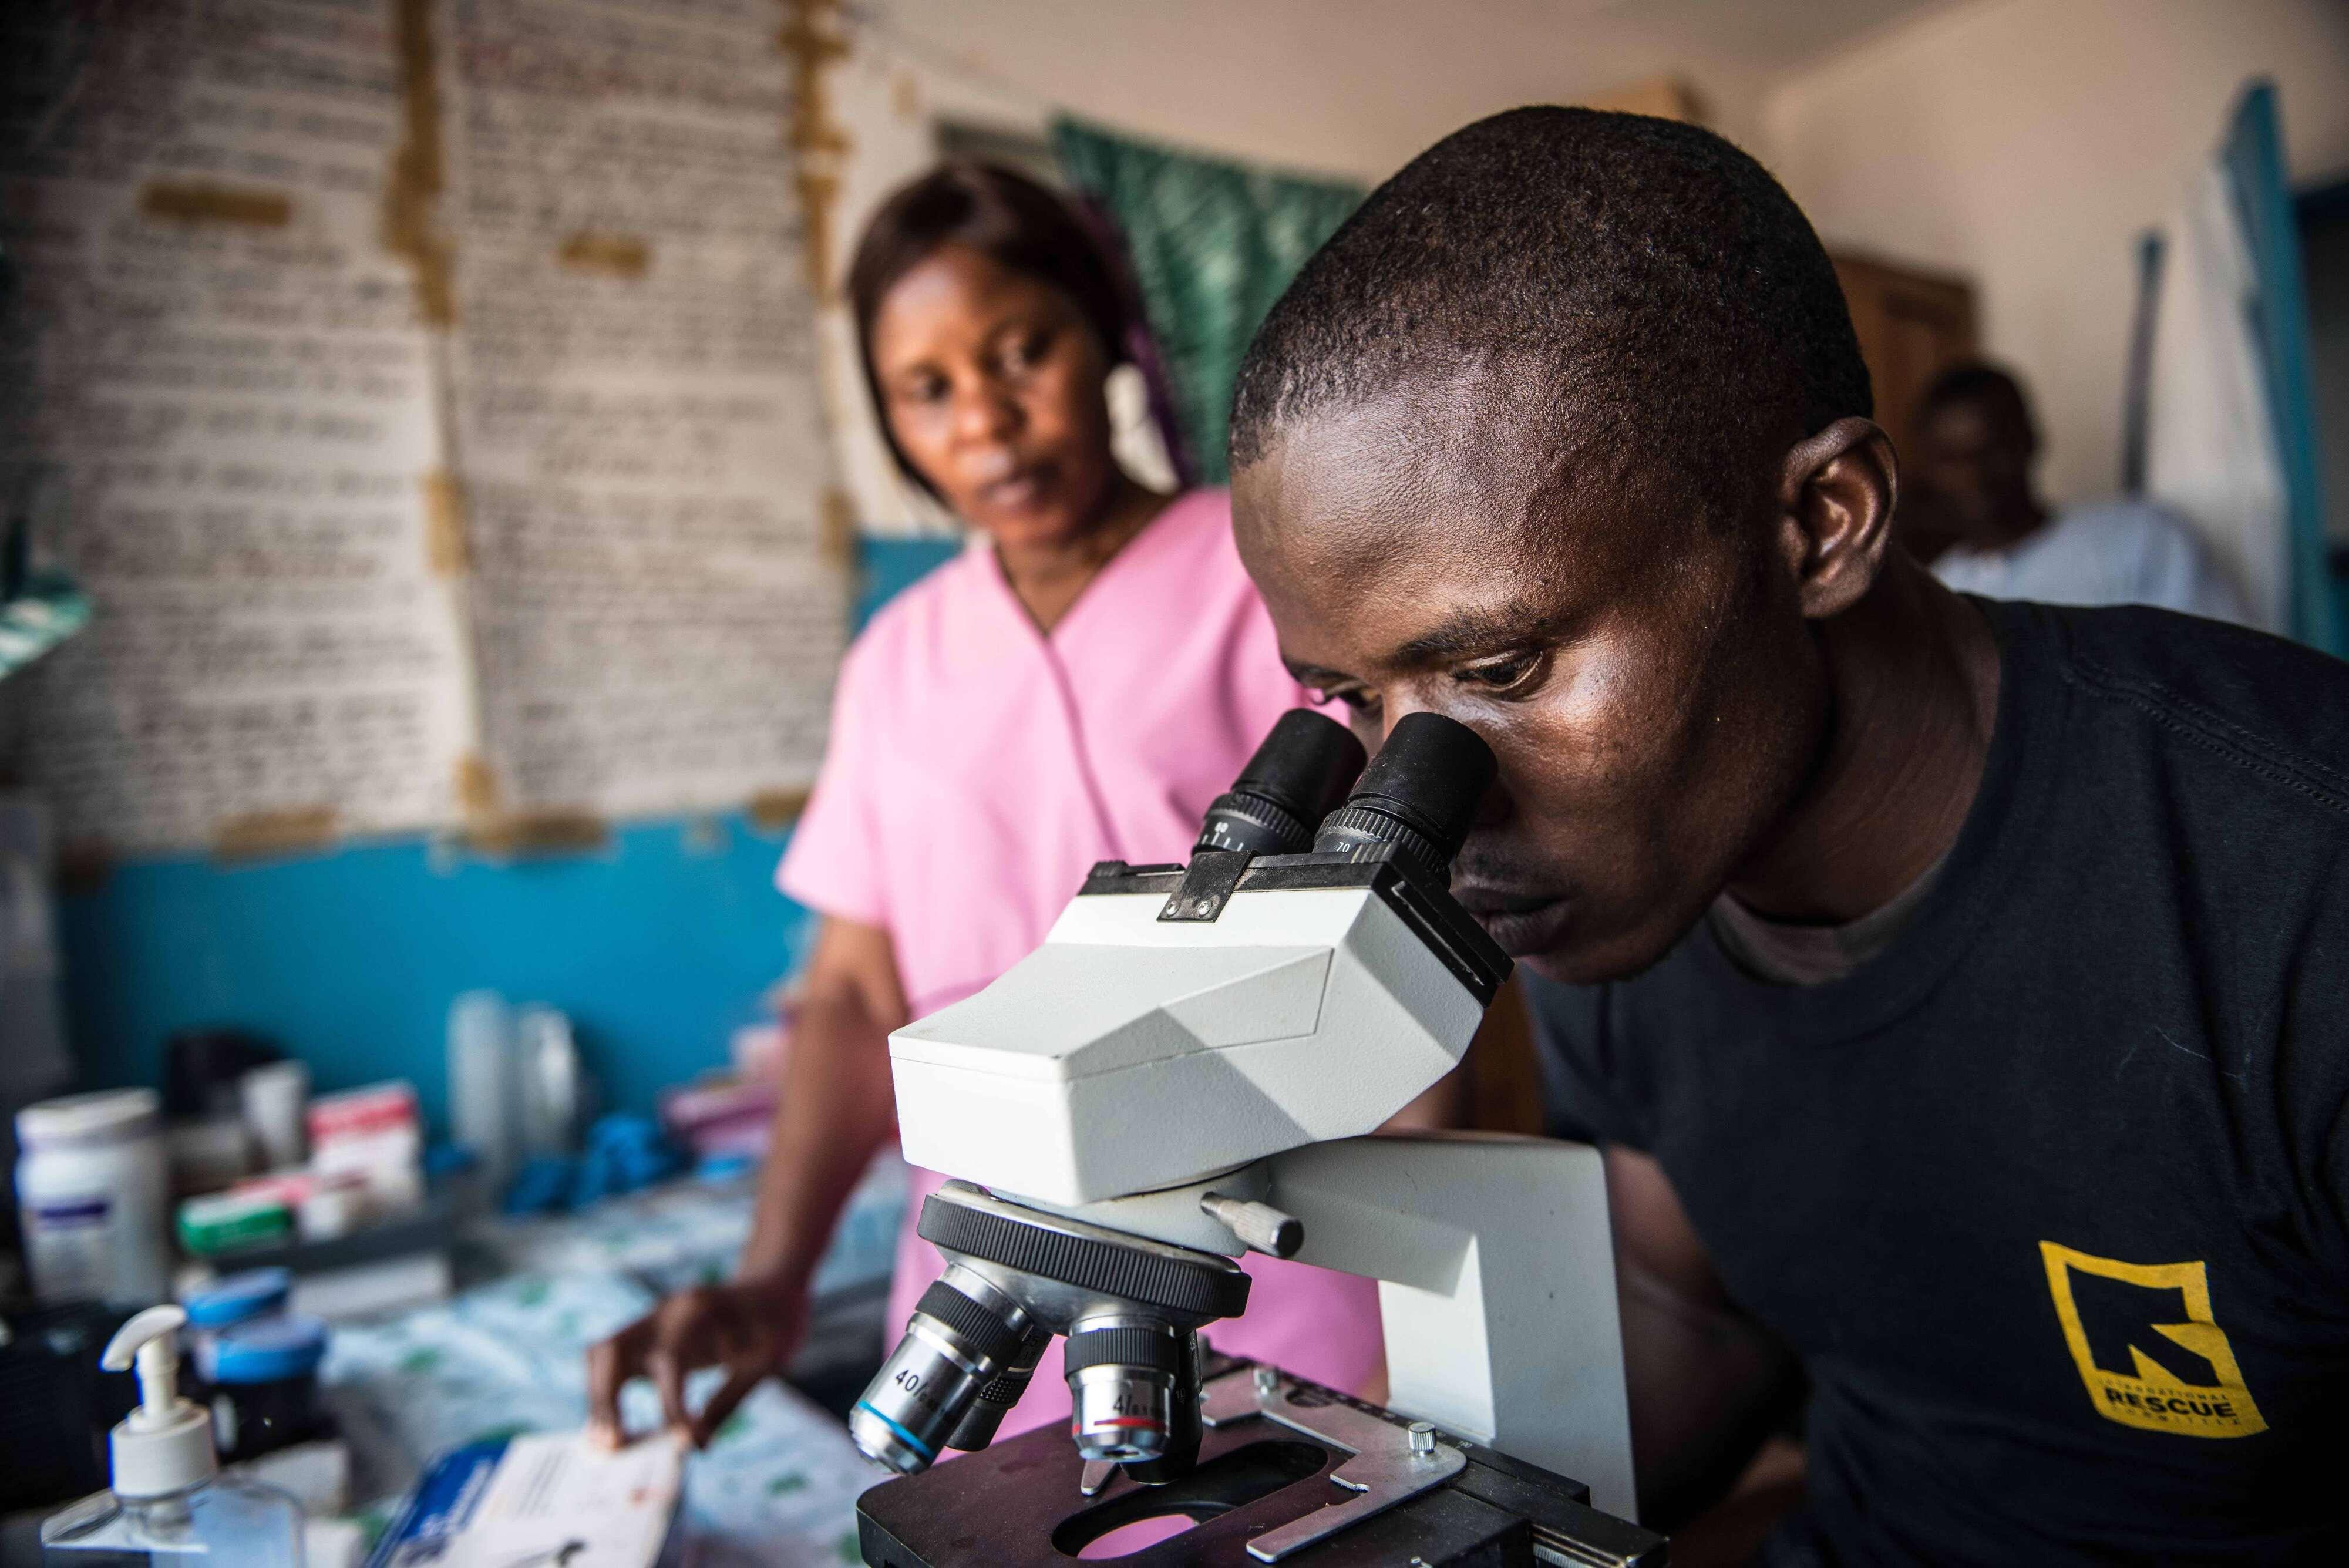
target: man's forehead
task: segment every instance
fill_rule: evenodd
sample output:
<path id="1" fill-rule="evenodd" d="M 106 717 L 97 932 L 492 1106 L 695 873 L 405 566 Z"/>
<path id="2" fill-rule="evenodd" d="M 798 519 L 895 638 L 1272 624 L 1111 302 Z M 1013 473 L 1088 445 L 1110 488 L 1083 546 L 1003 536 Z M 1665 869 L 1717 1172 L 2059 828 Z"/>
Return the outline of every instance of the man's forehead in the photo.
<path id="1" fill-rule="evenodd" d="M 1284 427 L 1254 462 L 1234 477 L 1234 504 L 1243 551 L 1276 568 L 1289 565 L 1352 577 L 1367 570 L 1381 576 L 1395 564 L 1472 546 L 1492 553 L 1522 525 L 1558 466 L 1526 423 L 1463 388 L 1415 386 L 1355 404 L 1318 412 Z"/>
<path id="2" fill-rule="evenodd" d="M 1378 526 L 1351 531 L 1309 519 L 1267 530 L 1246 547 L 1247 557 L 1275 621 L 1284 656 L 1295 666 L 1359 677 L 1433 665 L 1514 646 L 1571 620 L 1594 582 L 1575 567 L 1575 551 L 1547 546 L 1544 540 L 1510 528 L 1446 528 L 1431 520 L 1415 526 Z"/>
<path id="3" fill-rule="evenodd" d="M 1575 425 L 1527 369 L 1483 358 L 1440 368 L 1357 398 L 1337 399 L 1282 421 L 1251 470 L 1270 460 L 1289 484 L 1310 483 L 1325 494 L 1348 488 L 1332 481 L 1358 480 L 1362 487 L 1428 493 L 1465 492 L 1485 494 L 1540 483 L 1572 456 Z"/>
<path id="4" fill-rule="evenodd" d="M 1630 472 L 1623 452 L 1576 434 L 1564 419 L 1543 419 L 1521 387 L 1482 377 L 1426 383 L 1297 421 L 1283 429 L 1234 480 L 1235 515 L 1242 555 L 1288 635 L 1290 622 L 1379 622 L 1383 640 L 1400 645 L 1444 622 L 1521 620 L 1572 594 L 1576 582 L 1609 575 L 1603 564 L 1660 521 L 1636 499 L 1655 490 Z"/>

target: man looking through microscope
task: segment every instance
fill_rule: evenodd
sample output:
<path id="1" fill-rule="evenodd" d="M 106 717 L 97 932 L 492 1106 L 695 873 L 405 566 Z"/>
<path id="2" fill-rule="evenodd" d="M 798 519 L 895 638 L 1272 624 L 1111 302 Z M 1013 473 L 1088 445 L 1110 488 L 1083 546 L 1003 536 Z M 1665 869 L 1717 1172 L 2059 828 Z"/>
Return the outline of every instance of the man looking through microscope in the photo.
<path id="1" fill-rule="evenodd" d="M 1812 1382 L 1806 1500 L 1764 1549 L 1772 1563 L 2340 1561 L 2344 1524 L 2326 1482 L 2329 1413 L 2349 1391 L 2349 1057 L 2338 1045 L 2349 950 L 2349 667 L 2257 634 L 2148 610 L 2059 610 L 1961 598 L 1889 545 L 1898 475 L 1833 272 L 1802 213 L 1754 161 L 1702 130 L 1636 117 L 1528 109 L 1457 132 L 1386 183 L 1307 267 L 1265 323 L 1240 376 L 1231 435 L 1238 538 L 1298 679 L 1346 701 L 1367 741 L 1423 709 L 1467 722 L 1497 753 L 1501 778 L 1455 868 L 1455 889 L 1499 943 L 1539 975 L 1555 1128 L 1606 1147 L 1622 1277 L 1634 1437 L 1645 1521 L 1670 1530 L 1706 1508 L 1752 1452 L 1798 1363 Z"/>

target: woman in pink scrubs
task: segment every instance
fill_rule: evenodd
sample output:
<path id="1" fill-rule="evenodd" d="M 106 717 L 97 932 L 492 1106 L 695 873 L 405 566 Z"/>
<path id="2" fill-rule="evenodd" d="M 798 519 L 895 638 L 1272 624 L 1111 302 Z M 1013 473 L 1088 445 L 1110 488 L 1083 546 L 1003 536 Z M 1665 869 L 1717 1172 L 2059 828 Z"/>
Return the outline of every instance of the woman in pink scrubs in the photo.
<path id="1" fill-rule="evenodd" d="M 1142 488 L 1114 462 L 1103 383 L 1126 344 L 1127 322 L 1110 267 L 1059 199 L 1022 177 L 985 166 L 950 164 L 895 192 L 864 234 L 849 279 L 869 390 L 900 467 L 968 524 L 969 548 L 882 609 L 849 650 L 840 672 L 829 747 L 814 794 L 780 868 L 781 888 L 823 917 L 803 991 L 751 1235 L 734 1282 L 680 1293 L 590 1353 L 595 1420 L 616 1436 L 618 1387 L 637 1374 L 659 1386 L 667 1420 L 702 1443 L 756 1383 L 781 1370 L 802 1331 L 809 1282 L 848 1191 L 895 1129 L 885 1037 L 892 1029 L 978 991 L 1037 945 L 1095 860 L 1184 860 L 1202 816 L 1280 712 L 1309 699 L 1280 666 L 1272 627 L 1235 554 L 1226 494 L 1204 489 L 1169 499 Z M 1251 1256 L 1257 1284 L 1246 1316 L 1210 1330 L 1216 1344 L 1342 1388 L 1374 1391 L 1384 1378 L 1375 1290 L 1371 1282 Z M 900 1237 L 888 1331 L 895 1333 L 942 1264 L 908 1217 Z M 1054 1345 L 1005 1432 L 1066 1417 L 1070 1406 Z M 683 1398 L 686 1374 L 716 1364 L 731 1375 L 697 1414 Z M 913 1210 L 940 1178 L 916 1171 Z"/>

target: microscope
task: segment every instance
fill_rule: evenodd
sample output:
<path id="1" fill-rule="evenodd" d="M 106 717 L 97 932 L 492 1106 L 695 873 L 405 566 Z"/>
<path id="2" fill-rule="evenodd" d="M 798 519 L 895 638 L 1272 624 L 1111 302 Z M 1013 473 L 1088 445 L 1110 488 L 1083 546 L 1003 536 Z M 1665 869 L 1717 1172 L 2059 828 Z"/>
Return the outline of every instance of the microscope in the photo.
<path id="1" fill-rule="evenodd" d="M 1099 1557 L 1147 1521 L 1182 1531 L 1126 1558 L 1139 1564 L 1661 1563 L 1664 1541 L 1637 1525 L 1609 1226 L 1600 1155 L 1586 1146 L 1493 1135 L 1372 1136 L 1377 1128 L 1459 1063 L 1510 962 L 1449 892 L 1449 871 L 1496 769 L 1475 733 L 1433 713 L 1404 716 L 1371 761 L 1346 727 L 1300 709 L 1284 715 L 1228 792 L 1212 804 L 1187 865 L 1097 864 L 1039 949 L 983 991 L 891 1035 L 892 1071 L 905 1158 L 954 1179 L 925 1202 L 917 1228 L 947 1262 L 849 1420 L 862 1451 L 901 1474 L 859 1500 L 860 1546 L 872 1568 L 949 1568 Z M 1201 1330 L 1247 1309 L 1248 1250 L 1378 1280 L 1391 1393 L 1383 1409 L 1268 1367 L 1218 1356 Z M 1071 1424 L 993 1441 L 1053 1335 L 1064 1335 Z"/>

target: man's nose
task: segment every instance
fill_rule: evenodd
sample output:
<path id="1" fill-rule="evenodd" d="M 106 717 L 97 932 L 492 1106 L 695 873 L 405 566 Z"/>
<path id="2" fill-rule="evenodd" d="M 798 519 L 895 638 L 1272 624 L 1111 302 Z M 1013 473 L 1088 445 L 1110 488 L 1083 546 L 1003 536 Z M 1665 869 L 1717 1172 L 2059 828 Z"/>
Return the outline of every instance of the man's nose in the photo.
<path id="1" fill-rule="evenodd" d="M 1471 832 L 1495 828 L 1505 824 L 1512 814 L 1513 805 L 1505 780 L 1505 774 L 1496 773 L 1481 799 L 1477 813 L 1472 823 Z"/>

